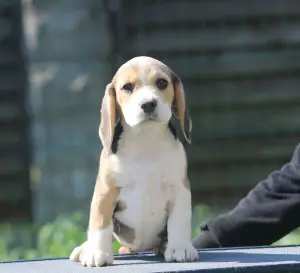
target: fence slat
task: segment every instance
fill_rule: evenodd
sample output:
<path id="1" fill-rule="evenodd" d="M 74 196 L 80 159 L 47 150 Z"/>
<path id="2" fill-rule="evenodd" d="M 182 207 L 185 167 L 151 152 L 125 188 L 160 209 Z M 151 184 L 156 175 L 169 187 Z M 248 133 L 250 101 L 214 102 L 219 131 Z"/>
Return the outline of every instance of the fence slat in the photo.
<path id="1" fill-rule="evenodd" d="M 203 169 L 193 170 L 195 169 L 190 170 L 189 178 L 190 180 L 192 190 L 195 191 L 199 190 L 208 193 L 208 199 L 212 197 L 215 194 L 221 195 L 221 191 L 225 192 L 231 196 L 236 192 L 238 193 L 240 189 L 246 186 L 250 189 L 261 180 L 266 179 L 269 174 L 274 171 L 279 169 L 282 165 L 279 163 L 270 163 L 266 162 L 265 164 L 257 165 L 244 165 L 234 166 L 223 168 L 217 168 L 213 166 Z"/>
<path id="2" fill-rule="evenodd" d="M 189 160 L 192 164 L 197 164 L 200 166 L 206 166 L 219 164 L 227 166 L 233 164 L 241 164 L 241 162 L 251 162 L 255 164 L 259 164 L 258 162 L 273 160 L 281 161 L 291 156 L 293 150 L 299 142 L 299 137 L 295 135 L 290 136 L 280 137 L 273 136 L 273 138 L 269 137 L 265 137 L 244 139 L 223 139 L 211 141 L 199 141 L 187 147 L 187 151 Z"/>
<path id="3" fill-rule="evenodd" d="M 244 75 L 244 76 L 249 77 L 252 75 L 259 75 L 282 72 L 291 71 L 300 69 L 300 49 L 298 50 L 291 50 L 272 52 L 273 51 L 263 52 L 249 52 L 227 53 L 221 54 L 186 57 L 168 58 L 170 57 L 163 58 L 163 61 L 179 74 L 184 80 L 185 78 L 189 79 L 193 78 L 206 80 L 210 78 L 213 79 L 231 77 Z"/>
<path id="4" fill-rule="evenodd" d="M 300 101 L 300 93 L 299 89 L 300 85 L 300 77 L 295 77 L 293 78 L 290 77 L 286 78 L 280 78 L 264 79 L 245 81 L 216 81 L 205 84 L 200 84 L 196 85 L 190 84 L 184 82 L 186 95 L 189 107 L 205 108 L 216 109 L 214 108 L 225 107 L 232 108 L 236 106 L 247 106 L 256 108 L 257 106 L 279 104 L 286 105 L 290 103 L 296 103 Z"/>
<path id="5" fill-rule="evenodd" d="M 187 52 L 196 52 L 218 50 L 231 50 L 264 47 L 274 44 L 284 46 L 300 46 L 300 39 L 299 24 L 284 24 L 275 24 L 265 25 L 259 28 L 252 28 L 245 25 L 237 27 L 202 28 L 194 29 L 161 29 L 154 32 L 138 32 L 130 39 L 130 43 L 128 47 L 129 54 L 136 55 L 148 53 L 149 55 L 156 54 L 169 54 L 173 51 L 178 52 L 182 51 Z"/>
<path id="6" fill-rule="evenodd" d="M 300 133 L 300 127 L 299 119 L 300 113 L 300 109 L 297 105 L 293 107 L 271 108 L 260 107 L 249 109 L 237 109 L 239 110 L 224 109 L 221 111 L 203 111 L 199 110 L 190 113 L 195 122 L 193 128 L 193 138 L 196 140 L 221 138 L 234 137 L 251 137 L 278 134 L 283 134 Z"/>
<path id="7" fill-rule="evenodd" d="M 128 6 L 128 10 L 126 10 L 126 23 L 130 26 L 137 26 L 141 27 L 146 24 L 157 24 L 180 23 L 184 24 L 187 20 L 194 21 L 223 20 L 235 18 L 245 19 L 249 17 L 266 16 L 285 16 L 298 15 L 300 14 L 299 5 L 299 1 L 295 0 L 250 0 L 212 1 L 185 1 L 183 0 L 172 3 L 164 2 L 156 2 L 147 5 L 137 4 L 133 6 Z"/>

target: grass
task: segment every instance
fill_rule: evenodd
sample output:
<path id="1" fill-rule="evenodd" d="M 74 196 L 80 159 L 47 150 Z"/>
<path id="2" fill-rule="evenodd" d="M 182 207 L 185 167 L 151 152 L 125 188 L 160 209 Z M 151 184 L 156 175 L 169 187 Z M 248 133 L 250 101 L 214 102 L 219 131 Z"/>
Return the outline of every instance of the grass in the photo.
<path id="1" fill-rule="evenodd" d="M 83 215 L 79 213 L 76 213 L 67 217 L 59 217 L 54 221 L 41 226 L 34 225 L 32 226 L 25 225 L 16 227 L 12 225 L 8 224 L 0 226 L 0 261 L 10 260 L 39 258 L 62 257 L 67 257 L 73 249 L 75 247 L 82 243 L 86 238 L 86 230 L 85 226 L 86 220 Z M 196 227 L 198 223 L 216 215 L 207 206 L 200 206 L 194 211 L 193 218 L 193 236 L 197 235 L 199 231 Z M 283 238 L 273 245 L 283 245 L 300 244 L 300 230 L 298 229 Z M 118 242 L 114 242 L 114 252 L 117 253 L 119 246 Z"/>

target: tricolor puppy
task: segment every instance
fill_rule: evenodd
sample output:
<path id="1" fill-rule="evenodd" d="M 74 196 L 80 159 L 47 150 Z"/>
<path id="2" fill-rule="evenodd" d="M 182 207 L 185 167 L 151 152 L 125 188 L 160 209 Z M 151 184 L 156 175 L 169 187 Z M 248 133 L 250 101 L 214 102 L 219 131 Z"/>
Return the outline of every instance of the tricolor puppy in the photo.
<path id="1" fill-rule="evenodd" d="M 198 259 L 198 254 L 191 241 L 191 195 L 187 173 L 187 160 L 183 143 L 190 142 L 191 122 L 186 109 L 184 89 L 180 79 L 164 63 L 149 57 L 136 57 L 121 66 L 113 78 L 112 82 L 107 85 L 102 103 L 101 118 L 99 133 L 103 148 L 100 159 L 100 165 L 90 209 L 90 215 L 87 241 L 73 250 L 70 259 L 81 262 L 85 266 L 100 266 L 113 264 L 112 235 L 124 246 L 132 251 L 153 249 L 161 247 L 163 234 L 167 242 L 164 251 L 165 260 L 169 262 L 174 261 L 183 262 L 194 261 Z M 172 114 L 179 123 L 182 132 L 177 132 L 171 120 Z"/>

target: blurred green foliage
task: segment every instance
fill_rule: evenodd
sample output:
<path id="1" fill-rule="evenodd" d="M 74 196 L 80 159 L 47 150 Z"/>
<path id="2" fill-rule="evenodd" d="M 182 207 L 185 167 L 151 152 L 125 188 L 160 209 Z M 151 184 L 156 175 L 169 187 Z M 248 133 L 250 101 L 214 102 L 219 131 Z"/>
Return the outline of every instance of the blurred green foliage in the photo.
<path id="1" fill-rule="evenodd" d="M 84 242 L 86 238 L 86 228 L 84 224 L 86 222 L 83 215 L 78 212 L 67 217 L 65 216 L 58 217 L 55 221 L 40 226 L 36 225 L 30 226 L 29 225 L 15 226 L 9 224 L 1 225 L 0 228 L 0 261 L 10 260 L 44 258 L 59 257 L 68 257 L 73 249 Z M 114 241 L 114 252 L 117 252 L 119 247 L 118 243 Z"/>
<path id="2" fill-rule="evenodd" d="M 31 226 L 25 225 L 16 227 L 10 224 L 0 225 L 0 261 L 10 260 L 42 258 L 61 257 L 68 257 L 73 249 L 84 242 L 86 238 L 86 228 L 85 226 L 86 220 L 83 215 L 84 214 L 76 213 L 68 217 L 64 216 L 59 217 L 54 221 L 41 226 Z M 193 215 L 193 236 L 197 235 L 199 231 L 197 223 L 202 222 L 216 215 L 216 212 L 212 212 L 211 209 L 206 206 L 200 206 L 195 209 Z M 300 230 L 296 230 L 275 243 L 275 245 L 283 245 L 300 244 Z M 117 242 L 114 242 L 114 252 L 117 253 L 119 246 Z"/>

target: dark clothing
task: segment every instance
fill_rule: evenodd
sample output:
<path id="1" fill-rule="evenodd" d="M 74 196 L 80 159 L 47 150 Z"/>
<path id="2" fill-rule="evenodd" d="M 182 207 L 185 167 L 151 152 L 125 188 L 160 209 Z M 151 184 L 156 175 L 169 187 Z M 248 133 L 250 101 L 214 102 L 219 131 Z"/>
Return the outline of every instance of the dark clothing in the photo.
<path id="1" fill-rule="evenodd" d="M 247 196 L 241 200 L 233 210 L 214 219 L 209 221 L 200 227 L 201 232 L 193 241 L 194 246 L 198 248 L 226 247 L 243 246 L 254 246 L 269 245 L 275 242 L 296 228 L 300 226 L 300 145 L 298 145 L 290 162 L 284 165 L 281 169 L 270 174 L 267 179 L 257 184 L 257 186 L 249 192 Z"/>

